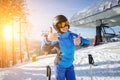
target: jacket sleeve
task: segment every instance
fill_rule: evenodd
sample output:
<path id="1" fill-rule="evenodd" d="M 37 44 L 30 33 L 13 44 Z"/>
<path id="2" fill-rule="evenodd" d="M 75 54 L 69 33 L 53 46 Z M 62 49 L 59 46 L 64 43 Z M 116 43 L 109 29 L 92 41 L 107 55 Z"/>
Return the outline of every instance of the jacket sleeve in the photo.
<path id="1" fill-rule="evenodd" d="M 90 41 L 89 40 L 82 37 L 80 37 L 81 41 L 81 42 L 80 46 L 85 47 L 89 46 L 90 45 Z"/>
<path id="2" fill-rule="evenodd" d="M 41 42 L 41 48 L 42 50 L 43 46 L 47 45 L 45 44 L 54 45 L 58 43 L 58 41 L 50 42 L 46 40 L 46 36 Z"/>

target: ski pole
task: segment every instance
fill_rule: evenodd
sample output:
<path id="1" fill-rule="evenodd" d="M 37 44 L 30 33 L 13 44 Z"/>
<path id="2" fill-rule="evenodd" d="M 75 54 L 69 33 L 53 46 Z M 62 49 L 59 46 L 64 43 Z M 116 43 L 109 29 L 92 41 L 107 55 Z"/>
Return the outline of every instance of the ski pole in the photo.
<path id="1" fill-rule="evenodd" d="M 92 65 L 94 64 L 94 60 L 91 54 L 88 54 L 88 59 L 90 66 L 90 68 L 91 80 L 93 80 L 92 73 Z"/>
<path id="2" fill-rule="evenodd" d="M 91 80 L 93 80 L 92 73 L 92 65 L 90 63 L 90 70 L 91 76 Z"/>
<path id="3" fill-rule="evenodd" d="M 51 69 L 49 65 L 46 66 L 47 72 L 46 71 L 47 80 L 51 80 Z"/>

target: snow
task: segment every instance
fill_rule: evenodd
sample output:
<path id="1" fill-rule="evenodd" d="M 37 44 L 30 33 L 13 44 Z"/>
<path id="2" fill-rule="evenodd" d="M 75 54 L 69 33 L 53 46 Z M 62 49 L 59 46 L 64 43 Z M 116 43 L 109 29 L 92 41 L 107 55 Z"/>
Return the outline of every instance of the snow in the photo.
<path id="1" fill-rule="evenodd" d="M 120 42 L 111 42 L 113 43 L 104 44 L 97 46 L 92 46 L 85 48 L 81 48 L 83 49 L 76 50 L 75 55 L 75 59 L 74 63 L 76 76 L 77 80 L 91 80 L 90 66 L 88 62 L 88 54 L 92 54 L 93 57 L 95 62 L 95 65 L 92 65 L 92 80 L 120 80 L 120 47 Z M 37 57 L 37 61 L 35 62 L 30 61 L 30 62 L 20 64 L 12 67 L 6 68 L 0 68 L 0 80 L 46 80 L 46 66 L 49 65 L 51 66 L 52 72 L 52 79 L 50 80 L 55 80 L 54 71 L 54 66 L 53 62 L 56 55 L 57 54 L 51 54 L 47 56 L 43 56 Z"/>

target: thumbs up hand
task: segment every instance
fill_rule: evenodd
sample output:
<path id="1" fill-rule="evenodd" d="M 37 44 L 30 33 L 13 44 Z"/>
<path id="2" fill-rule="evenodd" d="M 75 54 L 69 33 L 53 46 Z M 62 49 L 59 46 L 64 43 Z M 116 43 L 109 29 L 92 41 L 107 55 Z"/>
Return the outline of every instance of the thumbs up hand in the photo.
<path id="1" fill-rule="evenodd" d="M 80 37 L 80 33 L 77 38 L 74 39 L 74 43 L 75 45 L 79 45 L 81 42 Z"/>
<path id="2" fill-rule="evenodd" d="M 53 33 L 52 27 L 50 27 L 50 30 L 48 34 L 47 39 L 49 41 L 54 41 L 58 40 L 58 34 L 57 33 Z"/>

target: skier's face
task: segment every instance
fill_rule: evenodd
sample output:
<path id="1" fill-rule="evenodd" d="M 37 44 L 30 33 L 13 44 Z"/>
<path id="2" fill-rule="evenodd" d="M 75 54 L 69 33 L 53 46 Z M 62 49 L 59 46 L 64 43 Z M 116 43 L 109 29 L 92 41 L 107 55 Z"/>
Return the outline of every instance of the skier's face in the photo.
<path id="1" fill-rule="evenodd" d="M 66 27 L 60 28 L 60 31 L 64 33 L 65 32 L 67 32 L 69 28 L 67 27 L 69 26 L 64 26 Z"/>
<path id="2" fill-rule="evenodd" d="M 62 22 L 58 24 L 58 28 L 59 27 L 61 32 L 63 32 L 63 33 L 68 31 L 69 27 L 69 22 L 67 21 L 63 22 Z"/>

